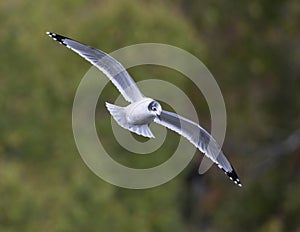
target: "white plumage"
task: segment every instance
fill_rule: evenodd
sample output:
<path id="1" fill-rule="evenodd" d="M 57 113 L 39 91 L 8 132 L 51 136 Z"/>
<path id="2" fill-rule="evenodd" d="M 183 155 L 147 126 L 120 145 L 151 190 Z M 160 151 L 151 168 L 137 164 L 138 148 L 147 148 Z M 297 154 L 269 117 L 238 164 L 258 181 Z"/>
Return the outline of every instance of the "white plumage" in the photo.
<path id="1" fill-rule="evenodd" d="M 51 32 L 47 32 L 48 35 L 56 41 L 74 51 L 95 66 L 108 77 L 121 93 L 126 100 L 131 103 L 128 106 L 124 107 L 117 106 L 106 102 L 106 107 L 116 122 L 122 127 L 142 136 L 150 138 L 155 138 L 148 126 L 150 123 L 154 122 L 164 126 L 186 138 L 203 153 L 221 168 L 232 181 L 239 186 L 242 186 L 240 181 L 235 171 L 223 153 L 215 140 L 207 131 L 197 124 L 185 118 L 174 113 L 163 110 L 158 102 L 150 98 L 145 97 L 140 91 L 137 86 L 124 67 L 112 57 L 105 53 L 99 50 L 83 44 L 69 38 Z"/>

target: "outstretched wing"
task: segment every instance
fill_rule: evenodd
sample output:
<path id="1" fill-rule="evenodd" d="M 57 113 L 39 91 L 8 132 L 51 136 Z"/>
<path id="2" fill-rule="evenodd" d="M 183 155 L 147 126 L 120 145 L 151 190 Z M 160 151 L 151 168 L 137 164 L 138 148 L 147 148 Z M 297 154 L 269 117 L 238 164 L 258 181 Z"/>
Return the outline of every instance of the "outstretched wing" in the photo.
<path id="1" fill-rule="evenodd" d="M 204 129 L 197 124 L 185 118 L 174 113 L 169 112 L 163 110 L 160 115 L 160 118 L 155 118 L 155 122 L 164 126 L 176 132 L 182 136 L 186 138 L 202 152 L 221 168 L 230 179 L 239 186 L 242 186 L 240 181 L 235 171 L 227 159 L 217 143 L 213 137 Z"/>
<path id="2" fill-rule="evenodd" d="M 138 88 L 136 84 L 130 76 L 126 70 L 119 62 L 109 55 L 99 50 L 83 44 L 58 34 L 47 32 L 47 34 L 56 41 L 72 50 L 84 58 L 95 66 L 107 76 L 122 94 L 126 100 L 132 103 L 140 100 L 144 97 Z"/>

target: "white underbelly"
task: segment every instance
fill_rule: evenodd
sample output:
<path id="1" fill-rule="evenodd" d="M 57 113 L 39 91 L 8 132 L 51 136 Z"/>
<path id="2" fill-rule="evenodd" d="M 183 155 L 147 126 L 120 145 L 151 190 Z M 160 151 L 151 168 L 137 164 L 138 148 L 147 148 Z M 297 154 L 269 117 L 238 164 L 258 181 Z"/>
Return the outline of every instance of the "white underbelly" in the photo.
<path id="1" fill-rule="evenodd" d="M 141 125 L 148 124 L 154 121 L 155 116 L 148 110 L 148 106 L 152 100 L 154 99 L 147 98 L 135 103 L 133 103 L 126 107 L 126 117 L 128 124 L 135 125 Z"/>
<path id="2" fill-rule="evenodd" d="M 133 111 L 132 113 L 127 116 L 128 123 L 134 125 L 139 125 L 148 124 L 154 121 L 154 116 L 150 114 L 137 112 Z"/>

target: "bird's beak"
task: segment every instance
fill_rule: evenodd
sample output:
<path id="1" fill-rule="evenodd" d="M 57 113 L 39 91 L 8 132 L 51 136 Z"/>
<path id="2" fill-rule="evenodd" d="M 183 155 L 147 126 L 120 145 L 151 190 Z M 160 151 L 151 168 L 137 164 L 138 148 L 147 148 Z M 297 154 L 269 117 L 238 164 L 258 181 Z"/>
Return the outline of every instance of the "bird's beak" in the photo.
<path id="1" fill-rule="evenodd" d="M 161 115 L 160 114 L 156 114 L 157 117 L 160 121 L 161 119 Z"/>

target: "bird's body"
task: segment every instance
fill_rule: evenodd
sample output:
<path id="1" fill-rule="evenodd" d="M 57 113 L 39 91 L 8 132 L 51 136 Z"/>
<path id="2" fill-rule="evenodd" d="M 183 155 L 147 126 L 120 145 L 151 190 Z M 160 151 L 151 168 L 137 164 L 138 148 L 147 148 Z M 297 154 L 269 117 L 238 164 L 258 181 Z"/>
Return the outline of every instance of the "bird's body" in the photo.
<path id="1" fill-rule="evenodd" d="M 125 109 L 128 123 L 134 125 L 143 125 L 151 123 L 154 121 L 155 115 L 152 114 L 148 109 L 148 105 L 155 100 L 151 99 L 152 98 L 143 98 L 143 99 L 137 102 L 129 104 Z"/>
<path id="2" fill-rule="evenodd" d="M 158 104 L 157 102 L 150 98 L 145 97 L 140 100 L 132 103 L 125 107 L 117 106 L 106 102 L 106 106 L 109 111 L 117 123 L 122 127 L 145 137 L 154 138 L 154 136 L 151 131 L 148 125 L 153 122 L 156 116 L 155 112 L 154 112 L 149 109 L 149 105 L 154 102 Z"/>
<path id="3" fill-rule="evenodd" d="M 218 144 L 214 139 L 207 131 L 197 124 L 181 116 L 174 113 L 162 110 L 161 105 L 156 101 L 151 98 L 145 97 L 140 91 L 137 86 L 124 67 L 112 57 L 105 53 L 99 50 L 83 44 L 69 38 L 50 32 L 46 32 L 50 37 L 77 53 L 95 66 L 107 76 L 130 104 L 125 107 L 117 106 L 106 102 L 106 107 L 116 122 L 122 127 L 139 135 L 150 138 L 154 138 L 154 137 L 148 126 L 152 122 L 162 125 L 186 138 L 195 146 L 221 168 L 232 181 L 239 186 L 242 186 L 240 181 L 235 171 L 221 150 Z"/>

